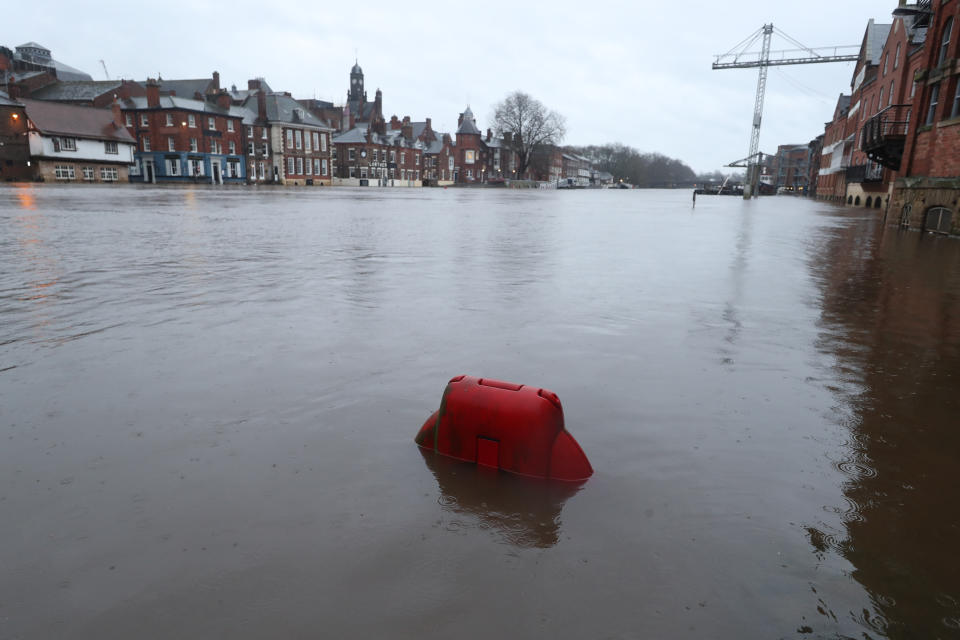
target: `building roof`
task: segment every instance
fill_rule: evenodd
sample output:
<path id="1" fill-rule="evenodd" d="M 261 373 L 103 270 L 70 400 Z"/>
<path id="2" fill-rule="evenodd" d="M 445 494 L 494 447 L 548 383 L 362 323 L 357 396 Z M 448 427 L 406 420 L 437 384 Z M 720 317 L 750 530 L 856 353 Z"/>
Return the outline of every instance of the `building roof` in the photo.
<path id="1" fill-rule="evenodd" d="M 32 98 L 43 100 L 64 101 L 82 101 L 91 100 L 112 90 L 122 86 L 122 82 L 113 80 L 106 81 L 60 81 L 41 88 L 31 93 Z"/>
<path id="2" fill-rule="evenodd" d="M 468 106 L 462 115 L 462 121 L 456 133 L 459 134 L 479 134 L 481 133 L 476 126 L 473 114 L 469 106 Z"/>
<path id="3" fill-rule="evenodd" d="M 197 93 L 205 94 L 213 81 L 212 78 L 163 80 L 162 78 L 157 80 L 160 86 L 159 90 L 161 94 L 170 94 L 186 98 L 194 98 Z M 147 82 L 141 82 L 144 86 Z"/>
<path id="4" fill-rule="evenodd" d="M 4 92 L 0 90 L 0 105 L 5 106 L 23 106 L 18 102 L 10 99 L 8 95 Z"/>
<path id="5" fill-rule="evenodd" d="M 333 130 L 326 123 L 315 116 L 301 104 L 288 95 L 279 93 L 267 93 L 266 97 L 266 114 L 268 122 L 278 122 L 309 126 L 326 130 Z M 257 95 L 253 94 L 246 98 L 243 104 L 243 109 L 254 113 L 258 113 Z"/>
<path id="6" fill-rule="evenodd" d="M 410 148 L 426 148 L 422 143 L 414 139 L 404 138 L 399 130 L 389 130 L 384 134 L 373 133 L 370 138 L 369 142 L 373 144 Z M 368 127 L 365 125 L 358 125 L 353 128 L 333 138 L 332 142 L 342 144 L 346 143 L 353 144 L 363 144 L 368 142 L 367 135 Z"/>
<path id="7" fill-rule="evenodd" d="M 91 139 L 108 140 L 133 144 L 134 140 L 126 128 L 114 123 L 112 110 L 47 101 L 26 99 L 20 101 L 25 107 L 28 118 L 41 133 Z"/>
<path id="8" fill-rule="evenodd" d="M 254 119 L 249 108 L 232 105 L 227 109 L 222 108 L 214 103 L 190 98 L 182 98 L 178 96 L 159 96 L 159 109 L 177 109 L 187 111 L 192 111 L 224 116 L 241 118 L 245 124 L 252 124 Z M 138 96 L 124 100 L 121 104 L 124 109 L 149 109 L 146 96 Z"/>
<path id="9" fill-rule="evenodd" d="M 33 41 L 32 41 L 19 45 L 17 45 L 16 49 L 25 48 L 37 48 L 49 51 L 47 47 Z"/>
<path id="10" fill-rule="evenodd" d="M 880 24 L 874 23 L 872 18 L 868 23 L 865 38 L 865 50 L 866 60 L 871 64 L 879 64 L 883 49 L 892 26 L 890 23 Z"/>
<path id="11" fill-rule="evenodd" d="M 56 70 L 57 77 L 59 80 L 70 81 L 92 81 L 92 76 L 84 72 L 59 61 L 51 58 L 51 60 Z"/>

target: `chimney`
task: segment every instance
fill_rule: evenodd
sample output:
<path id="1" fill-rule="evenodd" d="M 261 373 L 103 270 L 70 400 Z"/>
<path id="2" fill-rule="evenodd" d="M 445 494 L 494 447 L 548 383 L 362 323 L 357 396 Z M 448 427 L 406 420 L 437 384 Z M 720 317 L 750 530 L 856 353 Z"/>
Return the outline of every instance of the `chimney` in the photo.
<path id="1" fill-rule="evenodd" d="M 261 89 L 261 83 L 259 79 L 248 79 L 248 90 L 253 91 Z"/>
<path id="2" fill-rule="evenodd" d="M 425 130 L 430 131 L 432 131 L 432 127 L 431 118 L 430 119 L 429 117 L 425 119 L 426 127 L 425 125 Z"/>
<path id="3" fill-rule="evenodd" d="M 488 128 L 486 134 L 486 140 L 488 143 L 491 139 L 492 135 L 491 129 L 489 128 Z"/>
<path id="4" fill-rule="evenodd" d="M 265 92 L 261 89 L 258 88 L 256 96 L 257 96 L 258 116 L 259 120 L 265 122 L 267 119 L 266 96 Z"/>
<path id="5" fill-rule="evenodd" d="M 218 91 L 220 90 L 220 74 L 216 71 L 214 71 L 212 75 L 213 83 L 215 90 Z"/>
<path id="6" fill-rule="evenodd" d="M 397 130 L 401 128 L 401 123 L 396 115 L 392 115 L 390 122 L 390 130 Z"/>
<path id="7" fill-rule="evenodd" d="M 148 79 L 146 85 L 147 106 L 150 108 L 154 108 L 159 107 L 159 83 L 154 79 Z"/>
<path id="8" fill-rule="evenodd" d="M 463 115 L 462 111 L 459 115 L 458 120 L 458 128 L 462 125 L 464 117 L 464 113 Z"/>
<path id="9" fill-rule="evenodd" d="M 229 109 L 231 105 L 231 98 L 230 94 L 225 91 L 220 91 L 216 97 L 216 102 L 219 107 L 225 110 Z"/>
<path id="10" fill-rule="evenodd" d="M 402 136 L 406 139 L 410 139 L 413 138 L 413 125 L 409 122 L 409 118 L 405 118 L 401 131 Z"/>
<path id="11" fill-rule="evenodd" d="M 124 122 L 121 107 L 115 95 L 111 105 L 113 121 L 116 128 L 120 128 L 124 127 Z"/>
<path id="12" fill-rule="evenodd" d="M 503 138 L 505 145 L 510 146 L 512 143 L 512 133 L 510 132 L 504 132 L 503 134 Z"/>

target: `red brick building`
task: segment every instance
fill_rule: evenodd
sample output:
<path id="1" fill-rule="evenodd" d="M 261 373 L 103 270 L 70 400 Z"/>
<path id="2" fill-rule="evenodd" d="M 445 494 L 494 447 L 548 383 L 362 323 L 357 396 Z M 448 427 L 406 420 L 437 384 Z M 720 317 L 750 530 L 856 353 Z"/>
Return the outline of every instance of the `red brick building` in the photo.
<path id="1" fill-rule="evenodd" d="M 925 42 L 910 68 L 916 68 L 913 98 L 907 111 L 909 117 L 886 118 L 877 117 L 872 124 L 870 141 L 875 147 L 875 153 L 886 153 L 888 161 L 900 160 L 900 177 L 894 182 L 890 211 L 903 226 L 942 233 L 960 234 L 960 217 L 957 213 L 957 203 L 960 199 L 960 3 L 955 2 L 922 2 L 899 9 L 912 12 L 916 23 L 926 28 Z M 903 138 L 903 151 L 900 158 L 896 157 L 896 141 Z M 898 122 L 904 122 L 906 134 L 902 135 Z"/>

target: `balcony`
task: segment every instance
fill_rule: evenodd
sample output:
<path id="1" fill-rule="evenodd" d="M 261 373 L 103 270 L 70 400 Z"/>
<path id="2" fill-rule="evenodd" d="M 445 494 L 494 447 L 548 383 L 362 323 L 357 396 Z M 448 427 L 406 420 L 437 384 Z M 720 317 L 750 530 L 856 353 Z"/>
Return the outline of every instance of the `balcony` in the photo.
<path id="1" fill-rule="evenodd" d="M 868 120 L 863 127 L 861 141 L 861 148 L 871 160 L 876 162 L 885 167 L 899 171 L 910 117 L 911 105 L 892 105 L 879 112 Z"/>
<path id="2" fill-rule="evenodd" d="M 872 162 L 862 165 L 849 166 L 845 170 L 846 183 L 865 183 L 882 182 L 883 178 L 883 165 Z"/>

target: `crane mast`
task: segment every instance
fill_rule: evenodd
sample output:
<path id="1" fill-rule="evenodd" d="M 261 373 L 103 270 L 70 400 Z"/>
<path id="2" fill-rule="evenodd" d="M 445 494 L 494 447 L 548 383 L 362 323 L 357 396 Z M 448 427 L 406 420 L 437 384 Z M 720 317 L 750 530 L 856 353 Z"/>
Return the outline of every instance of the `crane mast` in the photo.
<path id="1" fill-rule="evenodd" d="M 759 144 L 767 75 L 769 66 L 855 61 L 859 58 L 859 47 L 855 45 L 819 48 L 815 49 L 807 47 L 775 28 L 772 23 L 764 25 L 732 49 L 728 53 L 716 56 L 712 69 L 759 68 L 748 158 L 731 163 L 729 166 L 747 167 L 746 181 L 744 185 L 744 199 L 757 195 L 762 165 L 762 155 L 759 151 Z M 773 58 L 770 50 L 772 37 L 775 32 L 798 48 L 776 52 L 778 57 Z M 760 52 L 745 52 L 762 37 Z"/>

